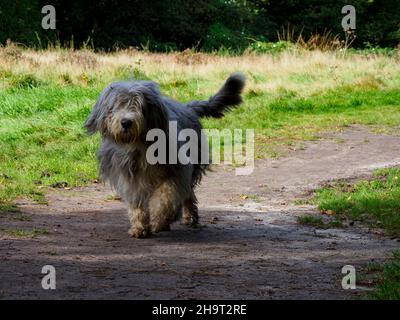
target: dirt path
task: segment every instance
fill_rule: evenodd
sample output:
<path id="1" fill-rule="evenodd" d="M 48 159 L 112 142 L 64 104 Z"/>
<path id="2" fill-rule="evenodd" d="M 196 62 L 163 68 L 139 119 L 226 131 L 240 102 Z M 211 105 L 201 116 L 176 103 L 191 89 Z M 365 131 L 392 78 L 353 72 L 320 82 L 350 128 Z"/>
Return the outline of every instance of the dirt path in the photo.
<path id="1" fill-rule="evenodd" d="M 301 150 L 291 151 L 282 159 L 258 161 L 255 171 L 251 176 L 237 176 L 228 168 L 220 167 L 206 177 L 198 191 L 200 202 L 200 216 L 205 228 L 193 230 L 178 224 L 173 226 L 173 231 L 161 233 L 149 239 L 134 240 L 127 236 L 128 222 L 123 205 L 118 201 L 107 201 L 110 190 L 100 185 L 74 190 L 55 191 L 48 194 L 49 206 L 19 201 L 24 218 L 20 221 L 15 218 L 16 214 L 3 214 L 0 218 L 1 229 L 22 229 L 45 228 L 50 233 L 34 238 L 14 237 L 0 232 L 0 298 L 48 298 L 52 299 L 69 298 L 76 299 L 99 298 L 137 299 L 210 298 L 243 299 L 247 298 L 262 299 L 294 298 L 307 299 L 345 299 L 361 293 L 365 290 L 362 286 L 350 292 L 341 288 L 341 268 L 348 264 L 360 268 L 372 261 L 383 259 L 389 251 L 400 247 L 399 240 L 385 238 L 379 233 L 358 225 L 341 229 L 321 230 L 296 224 L 296 216 L 317 212 L 313 206 L 294 206 L 293 200 L 306 196 L 315 187 L 329 180 L 367 175 L 375 168 L 400 164 L 400 137 L 373 134 L 360 127 L 353 127 L 343 133 L 327 135 L 320 141 L 307 143 Z M 57 274 L 57 289 L 45 291 L 41 287 L 41 267 L 49 264 L 55 266 Z"/>

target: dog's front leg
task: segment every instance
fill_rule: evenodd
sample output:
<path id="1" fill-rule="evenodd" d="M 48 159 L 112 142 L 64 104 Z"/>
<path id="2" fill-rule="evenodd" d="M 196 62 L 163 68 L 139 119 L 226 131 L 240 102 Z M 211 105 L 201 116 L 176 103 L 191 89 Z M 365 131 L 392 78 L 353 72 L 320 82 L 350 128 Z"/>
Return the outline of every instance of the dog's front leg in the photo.
<path id="1" fill-rule="evenodd" d="M 193 192 L 192 196 L 184 201 L 184 202 L 183 223 L 189 226 L 196 227 L 199 225 L 198 209 L 197 204 L 197 200 Z"/>
<path id="2" fill-rule="evenodd" d="M 180 197 L 176 189 L 172 183 L 166 182 L 162 183 L 153 193 L 149 200 L 149 206 L 150 219 L 151 231 L 155 233 L 162 231 L 170 231 L 170 224 L 177 220 L 179 216 L 181 208 L 181 204 Z"/>
<path id="3" fill-rule="evenodd" d="M 130 206 L 129 206 L 128 210 L 128 214 L 131 225 L 131 227 L 128 232 L 132 237 L 137 238 L 142 238 L 149 237 L 151 233 L 150 228 L 150 221 L 148 211 L 142 208 L 138 208 Z"/>

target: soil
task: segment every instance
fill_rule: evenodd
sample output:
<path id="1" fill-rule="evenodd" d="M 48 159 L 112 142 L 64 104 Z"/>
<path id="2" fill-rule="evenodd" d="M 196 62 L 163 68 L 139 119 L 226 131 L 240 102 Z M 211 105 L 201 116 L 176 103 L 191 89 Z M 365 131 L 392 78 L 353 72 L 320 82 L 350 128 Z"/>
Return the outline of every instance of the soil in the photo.
<path id="1" fill-rule="evenodd" d="M 100 184 L 70 190 L 54 189 L 47 193 L 48 205 L 39 205 L 23 199 L 16 202 L 22 213 L 1 213 L 0 220 L 0 299 L 351 299 L 363 294 L 369 287 L 358 284 L 356 290 L 344 290 L 341 285 L 343 265 L 353 265 L 359 273 L 368 263 L 384 261 L 391 251 L 400 247 L 400 240 L 387 238 L 383 232 L 358 223 L 347 223 L 344 228 L 319 229 L 298 224 L 296 217 L 307 214 L 322 215 L 313 205 L 296 205 L 296 200 L 309 198 L 317 187 L 338 179 L 357 179 L 368 177 L 375 168 L 400 165 L 400 136 L 373 133 L 361 126 L 353 126 L 339 133 L 323 134 L 319 140 L 305 143 L 296 150 L 289 150 L 279 159 L 257 160 L 254 172 L 247 176 L 236 176 L 233 168 L 220 166 L 207 174 L 197 192 L 200 203 L 201 228 L 193 229 L 176 222 L 171 231 L 159 233 L 148 239 L 132 239 L 127 234 L 129 226 L 124 204 L 109 196 L 113 194 L 108 187 Z M 44 290 L 41 285 L 42 277 L 41 270 L 44 265 L 53 265 L 56 270 L 56 290 Z M 31 230 L 35 228 L 40 232 L 34 237 L 12 236 L 7 230 Z"/>

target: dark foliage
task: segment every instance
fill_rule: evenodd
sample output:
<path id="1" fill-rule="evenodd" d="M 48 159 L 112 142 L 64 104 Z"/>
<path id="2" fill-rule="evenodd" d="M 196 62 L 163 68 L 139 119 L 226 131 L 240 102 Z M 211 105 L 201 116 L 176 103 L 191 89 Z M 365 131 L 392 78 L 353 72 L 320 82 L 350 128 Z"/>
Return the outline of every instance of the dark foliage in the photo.
<path id="1" fill-rule="evenodd" d="M 219 0 L 154 0 L 150 1 L 136 0 L 83 0 L 79 1 L 51 0 L 57 12 L 57 30 L 42 30 L 41 25 L 41 8 L 50 2 L 42 0 L 0 0 L 0 44 L 9 40 L 31 46 L 45 46 L 50 43 L 59 43 L 64 46 L 80 47 L 84 44 L 107 50 L 132 46 L 157 51 L 179 50 L 190 47 L 207 50 L 217 49 L 222 46 L 234 49 L 242 49 L 255 39 L 259 40 L 276 41 L 278 32 L 289 27 L 297 35 L 301 32 L 305 39 L 312 34 L 332 30 L 333 34 L 343 34 L 341 23 L 342 16 L 341 9 L 348 2 L 344 0 Z M 354 0 L 350 3 L 357 9 L 357 22 L 355 46 L 362 47 L 366 45 L 395 46 L 400 42 L 400 0 Z"/>

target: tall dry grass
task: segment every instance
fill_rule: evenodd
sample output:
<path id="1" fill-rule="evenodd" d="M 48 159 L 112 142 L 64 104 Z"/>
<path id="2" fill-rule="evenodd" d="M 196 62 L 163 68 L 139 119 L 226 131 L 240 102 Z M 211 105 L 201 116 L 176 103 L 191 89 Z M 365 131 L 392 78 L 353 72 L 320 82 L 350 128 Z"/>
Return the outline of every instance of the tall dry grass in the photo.
<path id="1" fill-rule="evenodd" d="M 189 50 L 179 53 L 162 54 L 142 52 L 134 50 L 123 50 L 113 53 L 97 53 L 87 50 L 76 51 L 59 49 L 40 51 L 25 49 L 12 44 L 0 48 L 0 88 L 6 88 L 13 84 L 12 78 L 27 74 L 40 81 L 61 85 L 84 85 L 97 84 L 102 85 L 114 80 L 132 78 L 149 78 L 162 84 L 197 80 L 199 92 L 209 86 L 214 87 L 224 79 L 229 73 L 239 70 L 246 74 L 249 80 L 247 91 L 267 91 L 273 93 L 282 88 L 309 95 L 322 90 L 355 83 L 366 82 L 389 86 L 398 84 L 400 65 L 398 56 L 347 54 L 329 51 L 323 52 L 319 50 L 307 51 L 290 51 L 275 55 L 263 55 L 248 53 L 241 56 L 223 56 L 193 52 Z"/>

